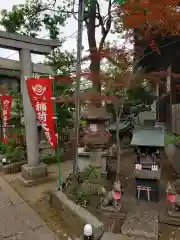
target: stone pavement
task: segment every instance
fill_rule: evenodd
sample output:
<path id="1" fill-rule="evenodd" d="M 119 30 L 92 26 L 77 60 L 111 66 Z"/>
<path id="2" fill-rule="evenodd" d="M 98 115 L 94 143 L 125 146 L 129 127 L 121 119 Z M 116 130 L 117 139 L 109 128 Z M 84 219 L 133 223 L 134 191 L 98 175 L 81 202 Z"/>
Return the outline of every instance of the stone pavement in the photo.
<path id="1" fill-rule="evenodd" d="M 121 230 L 122 234 L 130 236 L 133 236 L 139 239 L 143 238 L 144 239 L 153 240 L 157 240 L 158 238 L 158 233 L 159 229 L 158 222 L 158 212 L 152 207 L 148 203 L 138 202 L 135 208 L 128 212 L 125 220 L 123 226 L 122 224 Z"/>
<path id="2" fill-rule="evenodd" d="M 30 206 L 23 200 L 5 180 L 0 176 L 0 240 L 6 239 L 7 240 L 59 240 L 56 236 L 48 227 Z M 31 191 L 31 189 L 28 190 Z"/>
<path id="3" fill-rule="evenodd" d="M 139 237 L 137 238 L 133 236 L 131 237 L 124 235 L 120 234 L 116 234 L 108 232 L 105 232 L 102 238 L 100 239 L 103 240 L 147 240 L 143 238 L 139 238 Z"/>

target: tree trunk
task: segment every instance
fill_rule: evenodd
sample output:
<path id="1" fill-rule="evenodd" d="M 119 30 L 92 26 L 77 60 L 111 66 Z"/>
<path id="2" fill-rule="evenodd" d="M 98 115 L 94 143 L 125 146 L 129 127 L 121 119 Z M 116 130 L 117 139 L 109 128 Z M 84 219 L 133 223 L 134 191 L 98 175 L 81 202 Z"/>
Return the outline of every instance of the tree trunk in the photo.
<path id="1" fill-rule="evenodd" d="M 93 84 L 93 89 L 99 92 L 101 91 L 101 85 L 99 80 L 100 68 L 100 59 L 97 57 L 93 57 L 97 54 L 94 54 L 97 52 L 96 35 L 96 11 L 97 7 L 96 4 L 96 0 L 90 0 L 89 13 L 89 19 L 86 24 L 89 48 L 91 56 L 93 55 L 92 59 L 91 57 L 90 69 L 94 76 L 92 80 Z"/>
<path id="2" fill-rule="evenodd" d="M 117 114 L 116 115 L 116 136 L 117 152 L 117 165 L 116 176 L 116 180 L 117 182 L 120 178 L 120 166 L 121 150 L 120 145 L 119 130 L 119 122 L 120 120 Z"/>
<path id="3" fill-rule="evenodd" d="M 92 78 L 93 85 L 93 89 L 97 92 L 101 92 L 100 76 L 100 60 L 92 59 L 91 62 L 90 67 L 91 73 L 95 74 L 94 75 L 93 80 Z"/>

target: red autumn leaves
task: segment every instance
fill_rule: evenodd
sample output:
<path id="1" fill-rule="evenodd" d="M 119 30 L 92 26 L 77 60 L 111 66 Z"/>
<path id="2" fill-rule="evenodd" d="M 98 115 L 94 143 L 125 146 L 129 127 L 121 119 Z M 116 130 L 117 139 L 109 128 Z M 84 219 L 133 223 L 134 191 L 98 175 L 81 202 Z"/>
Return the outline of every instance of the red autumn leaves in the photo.
<path id="1" fill-rule="evenodd" d="M 180 32 L 180 27 L 178 23 L 177 25 L 177 21 L 179 21 L 180 17 L 180 13 L 178 9 L 175 7 L 179 6 L 179 1 L 177 0 L 163 0 L 159 1 L 153 0 L 127 0 L 125 4 L 121 5 L 118 6 L 116 10 L 118 15 L 120 15 L 123 19 L 124 26 L 131 29 L 136 28 L 141 29 L 146 35 L 147 27 L 153 29 L 155 28 L 160 33 L 163 35 L 178 35 Z"/>
<path id="2" fill-rule="evenodd" d="M 90 55 L 87 55 L 89 56 L 83 58 L 83 61 L 90 60 L 95 60 L 99 61 L 103 59 L 104 58 L 106 58 L 121 69 L 123 71 L 115 76 L 113 80 L 103 72 L 95 72 L 87 71 L 81 72 L 77 75 L 73 74 L 70 76 L 55 76 L 54 79 L 61 83 L 72 84 L 78 77 L 82 77 L 93 82 L 100 83 L 102 87 L 111 89 L 118 88 L 126 88 L 128 84 L 131 72 L 132 71 L 128 70 L 129 64 L 128 54 L 123 49 L 119 50 L 114 48 L 112 49 L 103 49 L 102 51 L 98 51 L 97 49 L 90 50 Z M 106 101 L 117 102 L 116 97 L 103 95 L 101 93 L 95 92 L 89 91 L 91 92 L 81 92 L 78 96 L 79 99 L 81 103 L 86 102 L 95 102 Z M 61 103 L 73 103 L 76 101 L 77 97 L 74 93 L 72 96 L 66 95 L 61 96 L 56 98 L 56 102 Z"/>

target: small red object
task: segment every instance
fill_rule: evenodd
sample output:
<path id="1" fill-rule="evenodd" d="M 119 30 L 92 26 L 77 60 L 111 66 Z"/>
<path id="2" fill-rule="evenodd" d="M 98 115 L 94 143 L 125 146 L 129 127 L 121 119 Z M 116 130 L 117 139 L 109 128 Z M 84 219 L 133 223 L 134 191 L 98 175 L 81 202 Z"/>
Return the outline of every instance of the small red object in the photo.
<path id="1" fill-rule="evenodd" d="M 116 200 L 120 200 L 121 198 L 121 193 L 119 192 L 114 192 L 114 199 Z"/>
<path id="2" fill-rule="evenodd" d="M 177 202 L 176 201 L 176 196 L 177 195 L 173 194 L 168 193 L 167 199 L 168 197 L 168 202 L 173 203 Z"/>
<path id="3" fill-rule="evenodd" d="M 152 39 L 148 41 L 148 44 L 151 49 L 159 54 L 161 54 L 161 53 L 158 47 L 153 39 Z"/>

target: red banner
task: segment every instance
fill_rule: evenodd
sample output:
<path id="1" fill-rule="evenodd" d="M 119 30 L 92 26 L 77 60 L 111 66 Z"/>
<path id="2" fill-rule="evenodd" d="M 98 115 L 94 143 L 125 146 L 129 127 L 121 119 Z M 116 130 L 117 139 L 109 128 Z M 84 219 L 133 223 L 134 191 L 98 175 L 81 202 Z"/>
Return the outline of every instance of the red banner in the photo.
<path id="1" fill-rule="evenodd" d="M 47 138 L 52 148 L 55 148 L 56 144 L 55 123 L 54 124 L 53 114 L 52 93 L 52 83 L 50 79 L 48 78 L 44 78 L 38 79 L 34 78 L 30 78 L 26 80 L 29 97 L 31 102 L 31 103 L 35 111 L 38 120 L 39 120 L 40 124 L 44 131 L 45 135 Z"/>
<path id="2" fill-rule="evenodd" d="M 5 95 L 1 95 L 3 96 L 0 96 L 0 99 L 2 108 L 2 112 L 3 128 L 3 141 L 6 145 L 7 139 L 7 133 L 6 129 L 7 131 L 8 122 L 10 118 L 11 107 L 12 103 L 12 96 Z"/>

